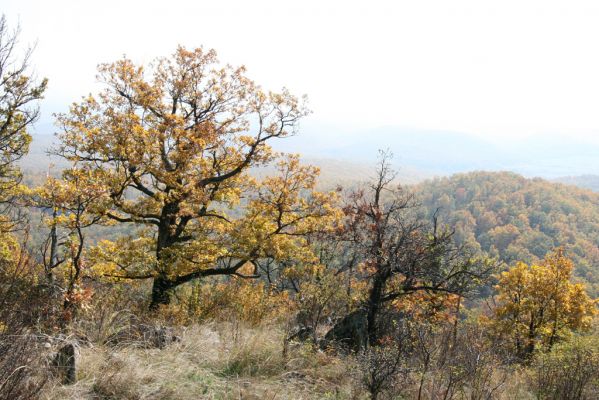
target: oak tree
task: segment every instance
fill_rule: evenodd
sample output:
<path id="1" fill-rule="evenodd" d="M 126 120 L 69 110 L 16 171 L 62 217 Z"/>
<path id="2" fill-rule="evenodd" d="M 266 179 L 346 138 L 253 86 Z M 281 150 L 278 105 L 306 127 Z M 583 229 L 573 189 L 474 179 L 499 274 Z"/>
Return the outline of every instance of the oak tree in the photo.
<path id="1" fill-rule="evenodd" d="M 350 263 L 360 263 L 365 272 L 363 277 L 368 283 L 368 292 L 365 304 L 369 341 L 371 345 L 376 345 L 383 335 L 385 326 L 391 325 L 389 316 L 381 317 L 391 304 L 397 303 L 423 293 L 425 298 L 436 299 L 437 295 L 455 298 L 466 295 L 488 275 L 494 265 L 484 260 L 470 256 L 466 250 L 453 244 L 452 231 L 441 228 L 435 217 L 431 225 L 417 215 L 416 211 L 418 204 L 413 195 L 402 188 L 395 181 L 396 175 L 390 164 L 391 153 L 381 151 L 381 158 L 376 177 L 368 187 L 353 191 L 344 209 L 346 218 L 344 233 L 351 249 Z"/>
<path id="2" fill-rule="evenodd" d="M 255 264 L 261 258 L 282 259 L 296 257 L 311 259 L 302 236 L 327 226 L 326 220 L 337 213 L 331 203 L 333 197 L 314 191 L 317 169 L 302 165 L 296 156 L 280 157 L 271 150 L 268 142 L 295 134 L 300 118 L 308 113 L 304 103 L 284 89 L 280 93 L 267 92 L 246 77 L 244 67 L 219 66 L 214 50 L 188 50 L 180 46 L 170 58 L 159 58 L 148 69 L 126 58 L 99 67 L 99 78 L 105 89 L 96 96 L 90 95 L 72 106 L 69 113 L 58 115 L 61 144 L 56 152 L 73 163 L 72 171 L 89 170 L 104 184 L 103 197 L 97 200 L 105 206 L 95 211 L 106 219 L 139 227 L 133 238 L 123 237 L 114 242 L 103 242 L 96 252 L 105 269 L 104 274 L 119 279 L 153 279 L 151 307 L 169 303 L 173 289 L 194 279 L 215 275 L 259 276 L 258 268 L 250 275 L 239 272 L 244 265 Z M 271 163 L 278 159 L 276 176 L 258 181 L 249 174 L 250 169 Z"/>
<path id="3" fill-rule="evenodd" d="M 583 284 L 571 282 L 574 267 L 572 261 L 565 256 L 563 250 L 559 249 L 553 253 L 548 255 L 541 263 L 529 265 L 519 261 L 515 266 L 501 274 L 497 286 L 497 303 L 491 325 L 499 334 L 511 338 L 514 344 L 517 356 L 526 360 L 538 348 L 549 349 L 560 340 L 564 339 L 571 331 L 589 329 L 592 318 L 596 313 L 596 302 L 589 297 Z"/>

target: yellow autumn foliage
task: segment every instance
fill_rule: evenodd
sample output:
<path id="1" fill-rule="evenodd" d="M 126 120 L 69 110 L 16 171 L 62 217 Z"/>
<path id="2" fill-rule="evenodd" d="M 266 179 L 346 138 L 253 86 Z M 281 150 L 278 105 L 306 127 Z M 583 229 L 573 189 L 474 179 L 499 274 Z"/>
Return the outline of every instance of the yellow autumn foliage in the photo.
<path id="1" fill-rule="evenodd" d="M 597 302 L 589 297 L 582 283 L 572 283 L 573 262 L 564 256 L 563 250 L 558 250 L 545 258 L 541 263 L 529 265 L 521 262 L 499 276 L 499 281 L 496 287 L 497 293 L 497 306 L 489 322 L 492 328 L 499 334 L 511 338 L 519 356 L 527 357 L 537 348 L 550 348 L 557 342 L 569 336 L 572 331 L 586 330 L 590 328 L 593 316 L 597 314 Z"/>
<path id="2" fill-rule="evenodd" d="M 316 262 L 306 239 L 308 234 L 329 228 L 340 214 L 336 207 L 336 194 L 315 191 L 318 169 L 302 165 L 296 155 L 281 156 L 271 149 L 269 142 L 295 134 L 298 120 L 309 113 L 304 100 L 297 98 L 284 88 L 278 93 L 265 91 L 246 76 L 244 67 L 219 66 L 214 50 L 178 48 L 171 57 L 160 58 L 148 67 L 137 65 L 127 58 L 99 66 L 99 77 L 104 86 L 103 90 L 72 105 L 69 112 L 56 117 L 60 126 L 58 154 L 73 164 L 65 173 L 64 180 L 76 184 L 77 191 L 92 195 L 93 201 L 86 205 L 87 216 L 102 223 L 113 222 L 133 225 L 142 230 L 135 245 L 125 235 L 110 243 L 105 241 L 89 253 L 99 260 L 97 268 L 100 275 L 123 278 L 153 280 L 151 308 L 169 303 L 175 288 L 203 277 L 217 275 L 236 275 L 243 264 L 263 259 L 306 264 Z M 263 166 L 275 162 L 276 175 L 258 181 L 249 174 L 251 168 Z M 148 251 L 146 256 L 140 254 L 140 247 Z"/>

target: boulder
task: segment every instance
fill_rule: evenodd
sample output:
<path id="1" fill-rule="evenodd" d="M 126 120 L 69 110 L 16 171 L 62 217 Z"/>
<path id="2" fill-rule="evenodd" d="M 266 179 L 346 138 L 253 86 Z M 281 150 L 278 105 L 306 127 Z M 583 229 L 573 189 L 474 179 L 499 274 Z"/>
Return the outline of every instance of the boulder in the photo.
<path id="1" fill-rule="evenodd" d="M 363 309 L 359 309 L 349 314 L 339 321 L 333 327 L 325 336 L 324 345 L 333 342 L 348 348 L 355 352 L 360 352 L 366 349 L 368 345 L 367 312 Z"/>
<path id="2" fill-rule="evenodd" d="M 77 367 L 79 355 L 79 350 L 77 344 L 73 342 L 69 342 L 62 346 L 55 355 L 52 361 L 52 365 L 61 377 L 64 384 L 72 384 L 76 382 L 77 376 Z"/>
<path id="3" fill-rule="evenodd" d="M 141 325 L 140 329 L 143 339 L 143 343 L 148 347 L 152 347 L 162 349 L 171 344 L 175 342 L 179 342 L 180 338 L 174 334 L 173 328 L 169 327 L 161 326 L 157 326 Z"/>

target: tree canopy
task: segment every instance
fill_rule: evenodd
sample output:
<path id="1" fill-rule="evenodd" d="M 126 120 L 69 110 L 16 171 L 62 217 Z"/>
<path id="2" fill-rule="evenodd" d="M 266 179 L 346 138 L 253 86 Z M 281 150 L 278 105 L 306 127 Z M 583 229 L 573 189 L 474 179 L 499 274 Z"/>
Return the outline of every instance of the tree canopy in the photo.
<path id="1" fill-rule="evenodd" d="M 152 305 L 168 303 L 171 289 L 204 275 L 237 274 L 242 266 L 265 257 L 278 259 L 302 254 L 302 236 L 310 231 L 324 228 L 324 222 L 336 214 L 330 204 L 335 198 L 314 191 L 317 169 L 301 165 L 297 156 L 282 157 L 272 152 L 267 142 L 294 134 L 300 118 L 308 113 L 304 103 L 284 89 L 280 93 L 266 92 L 245 76 L 245 69 L 219 65 L 214 51 L 179 49 L 169 58 L 160 58 L 148 69 L 125 59 L 99 66 L 99 78 L 106 88 L 96 96 L 88 96 L 72 106 L 70 112 L 58 116 L 61 144 L 56 152 L 74 164 L 70 176 L 77 176 L 76 186 L 101 185 L 104 193 L 96 199 L 99 205 L 94 212 L 102 214 L 104 222 L 131 223 L 142 227 L 136 243 L 153 249 L 152 258 L 138 259 L 125 238 L 115 248 L 104 242 L 104 247 L 121 254 L 119 263 L 108 261 L 112 268 L 106 275 L 132 279 L 154 278 Z M 278 158 L 279 176 L 257 181 L 248 174 L 250 168 L 272 162 Z"/>
<path id="2" fill-rule="evenodd" d="M 599 259 L 599 195 L 590 191 L 547 181 L 539 178 L 529 179 L 510 172 L 471 172 L 425 182 L 417 187 L 418 194 L 427 210 L 428 217 L 437 212 L 440 219 L 455 229 L 454 239 L 461 244 L 466 244 L 502 261 L 509 265 L 519 261 L 536 264 L 556 247 L 564 247 L 575 266 L 575 275 L 589 283 L 589 289 L 593 296 L 597 294 Z"/>
<path id="3" fill-rule="evenodd" d="M 564 256 L 563 250 L 559 249 L 555 252 L 547 256 L 541 263 L 529 265 L 519 261 L 515 266 L 501 274 L 496 288 L 498 305 L 494 312 L 493 325 L 499 332 L 512 338 L 518 355 L 523 358 L 529 357 L 538 347 L 551 348 L 554 344 L 563 339 L 573 330 L 582 330 L 589 329 L 592 318 L 596 313 L 596 302 L 587 295 L 583 284 L 571 282 L 574 263 Z"/>

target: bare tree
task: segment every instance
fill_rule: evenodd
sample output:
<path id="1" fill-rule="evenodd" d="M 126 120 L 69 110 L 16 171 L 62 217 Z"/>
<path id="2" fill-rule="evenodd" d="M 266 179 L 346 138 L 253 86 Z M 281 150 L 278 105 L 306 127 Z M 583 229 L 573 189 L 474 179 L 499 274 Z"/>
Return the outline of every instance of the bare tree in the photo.
<path id="1" fill-rule="evenodd" d="M 452 239 L 453 232 L 440 227 L 436 217 L 429 223 L 420 218 L 415 211 L 418 205 L 412 194 L 405 191 L 398 185 L 394 185 L 396 174 L 390 164 L 392 155 L 388 152 L 382 152 L 375 180 L 368 188 L 353 192 L 345 209 L 347 220 L 345 234 L 353 250 L 352 264 L 357 260 L 365 267 L 370 285 L 365 309 L 367 313 L 369 343 L 374 346 L 383 335 L 380 331 L 384 321 L 379 320 L 384 307 L 392 301 L 419 292 L 464 296 L 483 278 L 491 272 L 491 265 L 468 255 L 465 249 L 454 245 Z M 384 318 L 388 323 L 390 318 Z"/>

